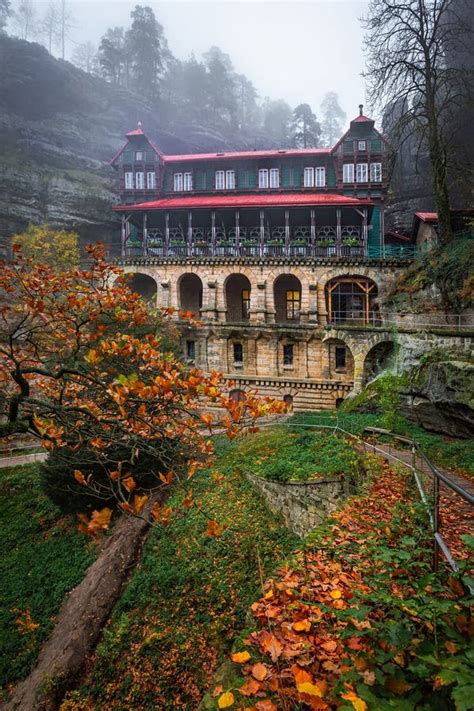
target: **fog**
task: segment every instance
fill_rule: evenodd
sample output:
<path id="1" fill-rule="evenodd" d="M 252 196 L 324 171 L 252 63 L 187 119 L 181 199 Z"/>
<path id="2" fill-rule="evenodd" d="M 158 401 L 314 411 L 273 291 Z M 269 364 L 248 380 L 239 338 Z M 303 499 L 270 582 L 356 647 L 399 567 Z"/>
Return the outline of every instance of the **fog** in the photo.
<path id="1" fill-rule="evenodd" d="M 359 20 L 367 8 L 367 2 L 340 0 L 323 0 L 281 2 L 244 0 L 211 2 L 171 0 L 166 2 L 130 2 L 126 0 L 77 0 L 68 4 L 75 19 L 76 29 L 72 31 L 67 53 L 69 58 L 75 45 L 91 40 L 96 46 L 107 28 L 119 25 L 130 26 L 130 12 L 136 4 L 150 5 L 163 27 L 171 50 L 177 58 L 186 59 L 192 51 L 198 56 L 214 44 L 230 55 L 236 71 L 244 74 L 253 82 L 261 97 L 283 98 L 292 106 L 305 102 L 310 104 L 318 116 L 320 102 L 327 91 L 336 91 L 349 120 L 358 113 L 358 104 L 365 101 L 365 88 L 361 73 L 364 67 L 362 48 L 363 33 Z M 47 0 L 36 3 L 40 12 L 47 7 Z"/>

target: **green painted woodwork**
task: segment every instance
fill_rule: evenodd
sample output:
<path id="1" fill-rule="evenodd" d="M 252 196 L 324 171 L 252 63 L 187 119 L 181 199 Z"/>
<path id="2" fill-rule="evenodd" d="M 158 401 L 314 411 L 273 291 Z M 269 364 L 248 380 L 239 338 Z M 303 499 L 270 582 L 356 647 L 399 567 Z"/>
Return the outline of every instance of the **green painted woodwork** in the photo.
<path id="1" fill-rule="evenodd" d="M 155 162 L 156 158 L 157 158 L 156 153 L 152 150 L 148 150 L 146 151 L 145 152 L 145 161 L 150 163 Z"/>
<path id="2" fill-rule="evenodd" d="M 164 176 L 163 185 L 165 193 L 166 192 L 171 192 L 173 187 L 173 175 L 171 171 L 167 171 Z"/>
<path id="3" fill-rule="evenodd" d="M 122 159 L 123 163 L 131 163 L 133 159 L 133 153 L 130 151 L 124 151 L 124 153 L 122 155 Z"/>
<path id="4" fill-rule="evenodd" d="M 336 187 L 337 183 L 336 180 L 336 176 L 335 169 L 333 163 L 329 163 L 326 167 L 326 185 L 329 187 Z"/>
<path id="5" fill-rule="evenodd" d="M 381 248 L 381 211 L 380 207 L 376 206 L 373 209 L 373 210 L 370 224 L 372 228 L 368 230 L 368 244 L 369 248 Z"/>
<path id="6" fill-rule="evenodd" d="M 285 167 L 282 170 L 282 187 L 288 187 L 292 186 L 292 181 L 293 177 L 291 168 Z"/>
<path id="7" fill-rule="evenodd" d="M 207 190 L 214 190 L 215 187 L 214 182 L 214 173 L 211 171 L 206 171 L 207 172 L 203 173 L 205 180 L 206 191 Z"/>
<path id="8" fill-rule="evenodd" d="M 301 178 L 302 174 L 301 167 L 297 166 L 292 169 L 292 183 L 293 187 L 299 187 L 302 183 Z"/>
<path id="9" fill-rule="evenodd" d="M 353 141 L 351 140 L 345 140 L 343 143 L 343 153 L 349 154 L 347 153 L 353 153 Z"/>
<path id="10" fill-rule="evenodd" d="M 381 152 L 382 148 L 382 141 L 379 139 L 372 139 L 371 142 L 371 150 L 375 152 Z"/>
<path id="11" fill-rule="evenodd" d="M 200 191 L 206 188 L 205 187 L 206 174 L 201 171 L 196 171 L 195 175 L 194 176 L 194 184 L 195 190 Z"/>

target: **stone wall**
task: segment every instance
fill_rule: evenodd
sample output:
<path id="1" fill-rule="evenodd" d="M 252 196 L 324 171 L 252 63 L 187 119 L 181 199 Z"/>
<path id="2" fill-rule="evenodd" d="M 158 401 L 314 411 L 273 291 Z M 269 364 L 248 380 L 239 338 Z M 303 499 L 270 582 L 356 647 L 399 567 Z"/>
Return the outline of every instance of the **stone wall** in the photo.
<path id="1" fill-rule="evenodd" d="M 343 477 L 334 477 L 307 482 L 291 481 L 285 483 L 264 479 L 248 473 L 247 477 L 251 482 L 263 495 L 271 512 L 282 514 L 285 525 L 297 535 L 303 537 L 325 520 L 327 515 L 335 511 L 340 501 L 347 493 L 347 485 Z"/>

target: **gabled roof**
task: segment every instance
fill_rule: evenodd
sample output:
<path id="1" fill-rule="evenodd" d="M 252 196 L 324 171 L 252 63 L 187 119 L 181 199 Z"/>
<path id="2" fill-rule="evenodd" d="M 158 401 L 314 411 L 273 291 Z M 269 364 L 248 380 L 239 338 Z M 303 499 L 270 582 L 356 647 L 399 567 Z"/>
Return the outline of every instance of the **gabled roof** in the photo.
<path id="1" fill-rule="evenodd" d="M 141 121 L 139 121 L 136 129 L 134 129 L 126 133 L 127 143 L 122 146 L 113 157 L 109 163 L 112 166 L 115 162 L 126 149 L 130 143 L 130 139 L 137 137 L 144 137 L 148 142 L 151 148 L 161 159 L 163 155 L 159 149 L 150 141 L 143 130 L 142 126 Z"/>
<path id="2" fill-rule="evenodd" d="M 438 217 L 437 213 L 433 212 L 415 212 L 415 217 L 419 218 L 421 221 L 429 223 L 436 223 L 438 219 Z"/>
<path id="3" fill-rule="evenodd" d="M 362 114 L 363 106 L 361 103 L 359 106 L 359 115 L 350 122 L 350 127 L 343 135 L 335 145 L 332 149 L 333 154 L 350 133 L 353 124 L 360 124 L 365 123 L 370 124 L 373 131 L 379 136 L 381 140 L 386 141 L 385 137 L 375 128 L 375 121 L 372 119 Z"/>
<path id="4" fill-rule="evenodd" d="M 360 199 L 337 194 L 319 193 L 261 193 L 246 195 L 217 195 L 176 197 L 164 198 L 153 201 L 129 205 L 120 205 L 112 208 L 116 211 L 123 211 L 128 212 L 150 210 L 188 209 L 211 208 L 268 207 L 313 206 L 373 206 L 373 202 L 366 199 Z"/>

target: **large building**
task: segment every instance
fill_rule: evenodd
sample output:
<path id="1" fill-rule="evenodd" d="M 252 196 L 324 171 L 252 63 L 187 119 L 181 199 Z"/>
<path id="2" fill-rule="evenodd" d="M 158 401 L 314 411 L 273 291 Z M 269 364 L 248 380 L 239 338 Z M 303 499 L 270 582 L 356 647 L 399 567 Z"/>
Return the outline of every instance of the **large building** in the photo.
<path id="1" fill-rule="evenodd" d="M 193 312 L 202 323 L 192 327 L 185 319 L 180 323 L 184 356 L 206 371 L 221 370 L 235 381 L 234 396 L 249 388 L 286 400 L 297 409 L 333 408 L 387 356 L 391 346 L 382 330 L 384 317 L 378 302 L 386 284 L 403 265 L 399 246 L 384 243 L 384 209 L 388 187 L 388 144 L 359 106 L 361 111 L 334 147 L 174 155 L 164 155 L 147 137 L 141 126 L 127 134 L 127 142 L 112 160 L 120 181 L 121 204 L 114 208 L 121 216 L 121 256 L 118 261 L 125 271 L 133 274 L 133 288 L 161 305 L 175 308 L 178 321 L 180 311 Z"/>

